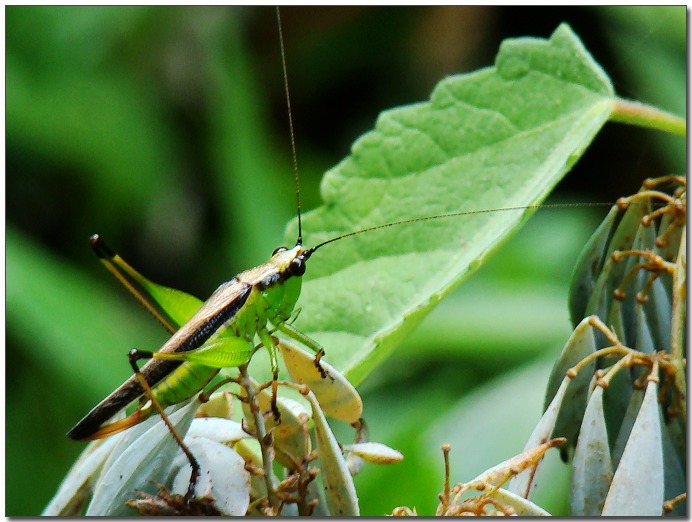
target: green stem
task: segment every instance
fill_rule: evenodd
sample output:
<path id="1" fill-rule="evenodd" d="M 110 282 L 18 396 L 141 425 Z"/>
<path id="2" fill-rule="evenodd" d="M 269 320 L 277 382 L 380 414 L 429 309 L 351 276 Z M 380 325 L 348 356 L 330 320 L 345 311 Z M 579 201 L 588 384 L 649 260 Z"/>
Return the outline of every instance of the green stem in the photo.
<path id="1" fill-rule="evenodd" d="M 664 131 L 684 137 L 686 136 L 686 120 L 677 116 L 654 107 L 637 102 L 618 98 L 614 100 L 613 107 L 610 117 L 611 122 L 612 121 L 641 126 Z"/>

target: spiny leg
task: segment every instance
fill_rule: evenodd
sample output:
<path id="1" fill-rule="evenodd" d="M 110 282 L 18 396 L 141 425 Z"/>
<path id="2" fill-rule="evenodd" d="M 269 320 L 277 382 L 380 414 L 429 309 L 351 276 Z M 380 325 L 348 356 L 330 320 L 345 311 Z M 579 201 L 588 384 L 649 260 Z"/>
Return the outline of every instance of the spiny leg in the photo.
<path id="1" fill-rule="evenodd" d="M 184 453 L 190 464 L 192 471 L 187 491 L 184 498 L 185 502 L 189 503 L 194 496 L 194 492 L 197 479 L 200 475 L 200 466 L 178 432 L 172 424 L 168 416 L 161 405 L 155 397 L 151 388 L 138 367 L 137 361 L 141 359 L 149 359 L 153 358 L 153 352 L 145 351 L 141 351 L 136 349 L 131 349 L 128 355 L 129 361 L 136 377 L 145 394 L 159 414 L 180 448 Z"/>

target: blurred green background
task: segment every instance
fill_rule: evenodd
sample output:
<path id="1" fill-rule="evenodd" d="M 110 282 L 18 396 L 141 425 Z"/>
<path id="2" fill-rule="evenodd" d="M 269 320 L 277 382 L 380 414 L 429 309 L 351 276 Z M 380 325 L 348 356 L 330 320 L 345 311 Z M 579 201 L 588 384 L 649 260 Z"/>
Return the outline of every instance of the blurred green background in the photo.
<path id="1" fill-rule="evenodd" d="M 88 248 L 88 235 L 98 231 L 136 268 L 158 282 L 204 297 L 235 273 L 262 262 L 282 240 L 284 224 L 295 214 L 290 148 L 274 9 L 261 7 L 6 7 L 6 274 L 6 515 L 38 515 L 83 447 L 64 434 L 91 407 L 129 375 L 125 354 L 132 347 L 153 348 L 165 339 L 165 333 L 103 269 Z M 581 245 L 598 223 L 600 213 L 540 211 L 523 232 L 436 310 L 414 335 L 361 386 L 372 438 L 405 452 L 405 462 L 389 467 L 368 466 L 356 480 L 364 514 L 379 515 L 405 504 L 431 515 L 442 485 L 441 442 L 452 443 L 452 480 L 464 480 L 519 451 L 540 414 L 544 385 L 552 362 L 570 332 L 566 307 L 567 280 Z M 684 116 L 686 93 L 686 8 L 516 8 L 470 7 L 393 8 L 387 7 L 283 8 L 282 13 L 304 209 L 318 206 L 320 174 L 347 154 L 352 140 L 372 127 L 380 110 L 427 99 L 434 85 L 446 75 L 489 66 L 503 38 L 529 35 L 547 37 L 563 20 L 569 23 L 613 80 L 618 93 Z M 637 189 L 643 178 L 685 169 L 685 141 L 610 123 L 569 176 L 554 201 L 610 200 Z M 539 502 L 556 514 L 565 513 L 564 497 L 554 492 L 564 484 L 566 467 L 557 463 Z"/>

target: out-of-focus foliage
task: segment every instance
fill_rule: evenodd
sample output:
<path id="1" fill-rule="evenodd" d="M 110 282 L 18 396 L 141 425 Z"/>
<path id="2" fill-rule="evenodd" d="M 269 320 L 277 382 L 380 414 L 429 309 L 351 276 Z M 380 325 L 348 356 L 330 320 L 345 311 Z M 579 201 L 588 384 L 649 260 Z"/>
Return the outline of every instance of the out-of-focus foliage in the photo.
<path id="1" fill-rule="evenodd" d="M 82 446 L 63 436 L 76 420 L 129 374 L 125 353 L 132 347 L 155 348 L 166 335 L 109 277 L 88 251 L 87 237 L 99 231 L 148 277 L 203 297 L 236 272 L 260 262 L 282 241 L 284 224 L 295 213 L 288 136 L 273 8 L 31 7 L 12 6 L 6 9 L 7 276 L 6 514 L 35 515 L 42 510 Z M 442 475 L 438 444 L 450 441 L 460 459 L 461 481 L 518 452 L 540 414 L 541 394 L 551 361 L 568 335 L 567 282 L 575 257 L 597 222 L 589 213 L 539 213 L 518 239 L 451 297 L 361 387 L 373 437 L 405 453 L 405 461 L 389 468 L 370 467 L 355 479 L 363 514 L 383 514 L 400 505 L 416 506 L 420 512 L 433 512 Z M 370 127 L 381 109 L 425 99 L 442 76 L 488 65 L 503 38 L 520 35 L 548 36 L 560 22 L 567 21 L 614 80 L 616 92 L 677 112 L 685 79 L 684 41 L 670 36 L 685 17 L 685 8 L 655 10 L 644 18 L 629 8 L 550 9 L 444 8 L 284 8 L 283 13 L 304 207 L 317 205 L 317 179 L 345 155 L 352 140 Z M 661 151 L 649 146 L 653 132 L 609 125 L 567 181 L 576 193 L 560 197 L 581 200 L 587 192 L 607 201 L 635 189 L 646 174 L 683 168 L 684 143 L 673 143 Z M 609 47 L 612 38 L 626 33 L 665 56 L 668 67 L 652 85 L 651 74 L 628 77 L 639 60 L 626 46 Z M 565 499 L 552 498 L 553 505 L 536 502 L 555 515 L 566 512 Z M 451 419 L 471 419 L 451 431 L 441 427 Z M 482 409 L 482 400 L 501 390 L 507 390 Z"/>

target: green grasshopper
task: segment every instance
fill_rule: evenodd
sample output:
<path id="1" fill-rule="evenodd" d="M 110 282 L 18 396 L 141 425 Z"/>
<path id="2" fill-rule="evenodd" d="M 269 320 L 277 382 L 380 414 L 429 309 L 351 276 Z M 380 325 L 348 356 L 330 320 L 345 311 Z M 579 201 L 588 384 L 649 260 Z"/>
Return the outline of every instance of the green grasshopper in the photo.
<path id="1" fill-rule="evenodd" d="M 152 359 L 139 370 L 149 386 L 153 387 L 153 396 L 162 407 L 182 402 L 202 389 L 221 368 L 239 366 L 248 361 L 255 350 L 253 341 L 256 335 L 270 352 L 274 376 L 278 377 L 278 365 L 274 342 L 266 324 L 271 323 L 282 332 L 315 351 L 317 362 L 323 351 L 319 345 L 286 324 L 292 313 L 300 292 L 301 277 L 305 271 L 305 262 L 315 249 L 304 249 L 299 242 L 293 249 L 278 248 L 267 263 L 241 273 L 218 288 L 204 304 L 189 318 L 182 314 L 171 314 L 154 296 L 168 296 L 180 300 L 180 292 L 154 284 L 141 276 L 116 254 L 108 248 L 98 235 L 91 237 L 91 245 L 106 266 L 160 321 L 173 335 L 157 352 L 133 351 L 129 357 L 134 361 L 144 358 Z M 125 406 L 145 393 L 137 376 L 133 375 L 82 419 L 67 435 L 74 439 L 98 439 L 118 433 L 148 418 L 155 411 L 152 406 L 139 409 L 125 419 L 101 426 L 106 421 Z"/>
<path id="2" fill-rule="evenodd" d="M 274 390 L 272 408 L 277 419 L 276 388 L 278 365 L 274 337 L 269 333 L 268 322 L 284 333 L 316 352 L 315 363 L 325 378 L 326 374 L 319 364 L 319 359 L 324 352 L 318 344 L 286 323 L 292 313 L 300 293 L 301 277 L 305 272 L 305 262 L 316 249 L 304 249 L 299 242 L 293 249 L 277 248 L 267 263 L 241 273 L 218 288 L 201 307 L 192 297 L 153 283 L 139 274 L 105 245 L 97 234 L 91 237 L 91 245 L 106 267 L 150 310 L 173 335 L 158 352 L 130 351 L 130 361 L 135 373 L 76 424 L 67 435 L 74 439 L 96 439 L 110 436 L 136 425 L 158 411 L 189 460 L 192 470 L 187 498 L 191 498 L 199 471 L 199 465 L 163 413 L 163 408 L 187 400 L 202 390 L 221 368 L 239 366 L 249 361 L 255 350 L 253 341 L 256 335 L 269 351 L 272 366 Z M 103 425 L 110 417 L 144 394 L 151 401 L 124 419 Z M 136 363 L 142 358 L 151 359 L 139 370 Z M 190 318 L 188 313 L 198 306 Z"/>

